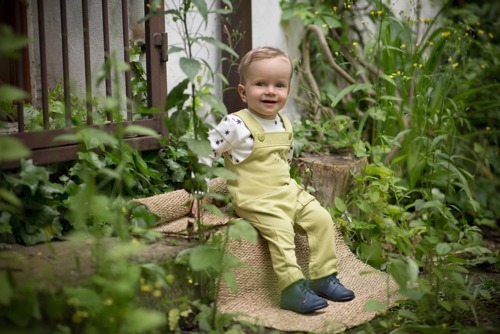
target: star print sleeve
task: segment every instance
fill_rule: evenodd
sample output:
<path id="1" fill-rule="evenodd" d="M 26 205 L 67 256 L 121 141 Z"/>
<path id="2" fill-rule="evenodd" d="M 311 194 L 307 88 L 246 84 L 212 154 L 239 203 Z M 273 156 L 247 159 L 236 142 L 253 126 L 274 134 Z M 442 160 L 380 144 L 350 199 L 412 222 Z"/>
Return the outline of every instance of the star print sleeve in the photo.
<path id="1" fill-rule="evenodd" d="M 246 127 L 243 122 L 238 116 L 228 115 L 214 128 L 209 131 L 208 138 L 212 147 L 212 151 L 210 155 L 206 157 L 200 157 L 199 161 L 204 164 L 211 166 L 214 161 L 220 158 L 223 153 L 238 149 L 243 143 L 246 138 L 250 135 L 250 131 Z"/>

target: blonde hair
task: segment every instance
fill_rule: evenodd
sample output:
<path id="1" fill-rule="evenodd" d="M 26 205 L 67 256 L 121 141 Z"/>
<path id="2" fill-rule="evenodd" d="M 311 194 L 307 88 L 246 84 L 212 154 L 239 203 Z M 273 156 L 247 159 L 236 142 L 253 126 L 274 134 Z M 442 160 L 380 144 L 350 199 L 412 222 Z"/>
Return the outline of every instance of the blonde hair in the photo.
<path id="1" fill-rule="evenodd" d="M 249 67 L 253 62 L 264 59 L 281 58 L 287 61 L 290 65 L 290 80 L 293 73 L 293 66 L 291 61 L 289 57 L 286 53 L 279 49 L 274 47 L 265 46 L 263 47 L 258 47 L 251 50 L 242 58 L 240 63 L 238 67 L 238 72 L 240 76 L 240 84 L 244 84 L 248 71 Z"/>

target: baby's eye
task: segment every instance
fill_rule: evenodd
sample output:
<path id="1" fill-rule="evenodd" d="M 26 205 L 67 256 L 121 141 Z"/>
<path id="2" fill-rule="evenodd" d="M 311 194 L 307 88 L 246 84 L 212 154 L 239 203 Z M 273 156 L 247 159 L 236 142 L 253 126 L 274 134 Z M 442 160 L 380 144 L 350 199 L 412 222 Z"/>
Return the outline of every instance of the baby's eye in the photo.
<path id="1" fill-rule="evenodd" d="M 259 86 L 264 86 L 264 83 L 262 82 L 257 82 L 256 85 Z"/>
<path id="2" fill-rule="evenodd" d="M 285 84 L 279 83 L 276 85 L 278 88 L 285 88 L 286 87 Z"/>

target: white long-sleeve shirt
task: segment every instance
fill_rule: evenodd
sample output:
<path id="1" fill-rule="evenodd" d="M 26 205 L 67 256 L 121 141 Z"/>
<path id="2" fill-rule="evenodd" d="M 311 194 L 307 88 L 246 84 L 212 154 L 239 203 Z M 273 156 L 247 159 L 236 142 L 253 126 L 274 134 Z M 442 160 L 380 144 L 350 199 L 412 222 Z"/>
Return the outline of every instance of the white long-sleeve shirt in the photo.
<path id="1" fill-rule="evenodd" d="M 254 139 L 251 133 L 242 120 L 237 116 L 230 114 L 223 119 L 217 126 L 209 131 L 208 136 L 212 149 L 212 153 L 207 157 L 200 157 L 198 161 L 212 167 L 213 162 L 221 157 L 223 153 L 227 152 L 230 158 L 236 163 L 242 162 L 251 154 L 254 144 Z M 286 131 L 279 115 L 277 115 L 273 121 L 256 116 L 246 109 L 244 111 L 248 113 L 261 124 L 266 133 L 275 132 L 283 132 Z M 290 165 L 293 155 L 293 148 L 291 147 L 287 155 L 287 160 Z"/>

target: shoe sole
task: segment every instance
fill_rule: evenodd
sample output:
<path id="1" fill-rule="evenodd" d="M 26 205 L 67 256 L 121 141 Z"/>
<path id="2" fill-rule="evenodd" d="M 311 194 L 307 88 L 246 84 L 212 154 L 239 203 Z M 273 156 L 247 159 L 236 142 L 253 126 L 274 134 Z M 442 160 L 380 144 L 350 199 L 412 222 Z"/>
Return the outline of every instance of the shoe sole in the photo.
<path id="1" fill-rule="evenodd" d="M 350 297 L 346 297 L 348 298 L 334 300 L 329 298 L 325 295 L 324 294 L 320 294 L 316 292 L 317 295 L 321 297 L 329 300 L 335 302 L 345 302 L 350 301 L 356 298 L 354 297 L 356 296 Z"/>

